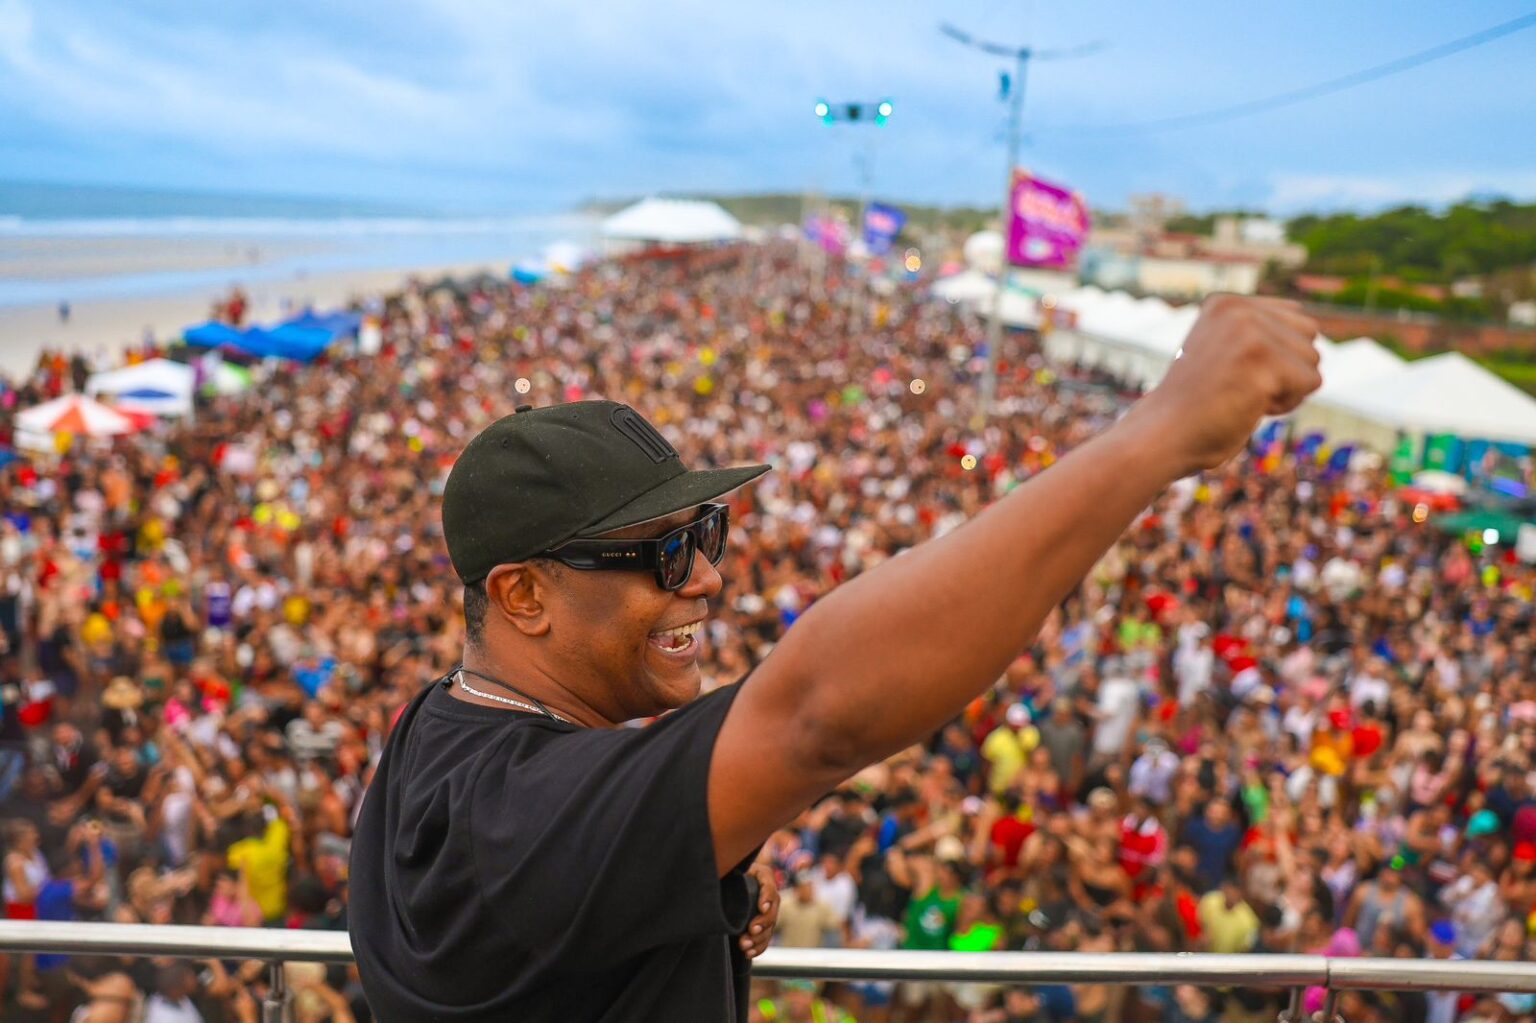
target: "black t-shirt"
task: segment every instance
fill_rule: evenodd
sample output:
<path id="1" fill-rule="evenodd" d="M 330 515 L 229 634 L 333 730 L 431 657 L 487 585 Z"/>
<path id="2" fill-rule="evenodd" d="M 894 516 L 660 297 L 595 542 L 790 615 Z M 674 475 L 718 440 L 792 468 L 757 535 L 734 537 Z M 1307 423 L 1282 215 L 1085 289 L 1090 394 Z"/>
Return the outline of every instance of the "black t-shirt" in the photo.
<path id="1" fill-rule="evenodd" d="M 887 853 L 871 852 L 863 857 L 860 866 L 860 881 L 857 887 L 860 903 L 870 915 L 897 921 L 902 919 L 911 895 L 910 890 L 897 884 L 890 875 L 886 862 Z"/>
<path id="2" fill-rule="evenodd" d="M 70 748 L 55 747 L 53 754 L 53 764 L 57 769 L 63 784 L 63 795 L 73 795 L 81 789 L 99 761 L 92 747 L 82 741 L 78 746 Z"/>
<path id="3" fill-rule="evenodd" d="M 160 632 L 162 640 L 168 644 L 179 642 L 188 639 L 195 638 L 197 634 L 196 630 L 187 626 L 179 610 L 164 615 L 160 624 Z"/>
<path id="4" fill-rule="evenodd" d="M 141 797 L 147 781 L 147 774 L 141 767 L 131 774 L 122 774 L 115 765 L 108 769 L 102 786 L 116 798 L 133 802 Z M 120 823 L 128 821 L 130 817 L 126 814 L 115 810 L 105 814 L 111 819 Z"/>
<path id="5" fill-rule="evenodd" d="M 717 876 L 707 806 L 708 774 L 715 738 L 739 686 L 725 686 L 643 728 L 589 729 L 534 715 L 464 703 L 438 683 L 413 700 L 395 727 L 363 805 L 352 847 L 350 930 L 366 997 L 380 1022 L 513 1020 L 558 1023 L 649 1021 L 715 1023 L 746 1020 L 749 965 L 736 940 L 752 915 L 742 864 L 723 879 Z"/>

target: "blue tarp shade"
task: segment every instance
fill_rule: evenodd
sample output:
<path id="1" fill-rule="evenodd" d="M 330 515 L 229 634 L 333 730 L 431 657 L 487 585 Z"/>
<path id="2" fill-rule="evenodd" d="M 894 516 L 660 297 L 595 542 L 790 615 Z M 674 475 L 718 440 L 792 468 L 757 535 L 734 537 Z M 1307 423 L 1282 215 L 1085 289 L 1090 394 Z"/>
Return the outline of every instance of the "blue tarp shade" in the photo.
<path id="1" fill-rule="evenodd" d="M 325 314 L 318 314 L 311 310 L 306 311 L 283 324 L 284 327 L 291 326 L 305 329 L 329 331 L 335 337 L 354 336 L 359 330 L 363 318 L 361 314 L 342 311 Z"/>
<path id="2" fill-rule="evenodd" d="M 183 330 L 183 337 L 187 344 L 199 347 L 215 348 L 226 345 L 237 344 L 245 332 L 218 321 L 209 321 Z"/>
<path id="3" fill-rule="evenodd" d="M 231 342 L 231 346 L 252 355 L 260 357 L 277 357 L 303 362 L 310 362 L 317 358 L 335 338 L 330 331 L 296 326 L 288 324 L 269 330 L 253 329 L 246 332 L 236 341 Z"/>

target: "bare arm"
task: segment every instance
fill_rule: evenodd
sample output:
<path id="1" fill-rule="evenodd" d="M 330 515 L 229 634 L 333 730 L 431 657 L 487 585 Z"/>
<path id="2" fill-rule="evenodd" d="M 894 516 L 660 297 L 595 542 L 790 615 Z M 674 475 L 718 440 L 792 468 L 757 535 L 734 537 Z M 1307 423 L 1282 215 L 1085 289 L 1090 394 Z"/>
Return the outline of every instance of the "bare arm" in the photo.
<path id="1" fill-rule="evenodd" d="M 1356 888 L 1352 894 L 1346 909 L 1343 921 L 1344 927 L 1354 928 L 1362 908 L 1365 894 L 1365 887 Z"/>
<path id="2" fill-rule="evenodd" d="M 355 1023 L 355 1018 L 345 997 L 326 984 L 321 984 L 311 989 L 316 992 L 329 1008 L 331 1012 L 331 1023 Z"/>
<path id="3" fill-rule="evenodd" d="M 25 903 L 34 902 L 38 893 L 26 875 L 25 862 L 19 854 L 12 854 L 6 858 L 6 876 L 11 883 L 18 902 Z"/>
<path id="4" fill-rule="evenodd" d="M 1197 468 L 1218 464 L 1243 447 L 1262 414 L 1287 412 L 1318 385 L 1315 324 L 1286 303 L 1224 298 L 1209 303 L 1163 385 L 1117 424 L 954 531 L 860 575 L 813 605 L 738 694 L 718 737 L 711 767 L 709 804 L 718 865 L 727 871 L 779 824 L 856 770 L 925 738 L 995 681 L 1059 603 L 1139 513 L 1168 483 Z"/>

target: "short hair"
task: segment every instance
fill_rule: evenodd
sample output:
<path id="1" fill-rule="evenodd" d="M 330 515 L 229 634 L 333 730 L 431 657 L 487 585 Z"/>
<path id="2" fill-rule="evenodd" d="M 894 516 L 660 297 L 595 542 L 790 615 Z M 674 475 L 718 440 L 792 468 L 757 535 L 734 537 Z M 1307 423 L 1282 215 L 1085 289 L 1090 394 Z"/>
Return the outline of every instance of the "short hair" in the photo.
<path id="1" fill-rule="evenodd" d="M 14 847 L 30 831 L 35 829 L 35 825 L 30 821 L 24 818 L 14 818 L 4 822 L 3 829 L 6 847 Z"/>
<path id="2" fill-rule="evenodd" d="M 157 990 L 162 994 L 168 996 L 183 984 L 187 983 L 195 977 L 195 971 L 185 962 L 176 961 L 157 970 L 156 983 Z"/>
<path id="3" fill-rule="evenodd" d="M 480 648 L 483 642 L 486 617 L 490 605 L 484 579 L 474 583 L 466 584 L 463 593 L 463 608 L 466 630 L 466 642 L 470 647 Z M 561 562 L 542 558 L 529 560 L 530 563 L 536 561 L 544 567 L 551 577 L 557 579 L 564 575 L 565 566 Z"/>
<path id="4" fill-rule="evenodd" d="M 479 648 L 483 639 L 485 620 L 488 607 L 488 596 L 486 592 L 484 581 L 465 585 L 463 593 L 463 610 L 466 629 L 466 641 L 469 646 Z"/>

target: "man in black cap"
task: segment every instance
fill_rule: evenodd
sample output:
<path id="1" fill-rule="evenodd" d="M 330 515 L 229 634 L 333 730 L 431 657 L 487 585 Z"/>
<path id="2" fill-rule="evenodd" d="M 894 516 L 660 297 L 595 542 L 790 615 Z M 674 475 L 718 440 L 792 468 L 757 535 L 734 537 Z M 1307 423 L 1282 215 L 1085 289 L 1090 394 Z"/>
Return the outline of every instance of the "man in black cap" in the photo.
<path id="1" fill-rule="evenodd" d="M 1318 385 L 1315 324 L 1290 303 L 1225 297 L 1210 300 L 1164 383 L 1120 422 L 958 529 L 854 579 L 813 605 L 748 679 L 699 698 L 698 633 L 719 588 L 728 512 L 715 500 L 765 472 L 767 466 L 688 471 L 671 445 L 630 407 L 601 400 L 517 411 L 476 436 L 454 466 L 442 497 L 445 541 L 466 593 L 464 665 L 425 690 L 401 715 L 364 801 L 352 848 L 351 931 L 366 996 L 380 1021 L 744 1021 L 749 959 L 767 940 L 774 900 L 759 904 L 748 885 L 749 864 L 768 835 L 858 770 L 931 734 L 994 682 L 1051 611 L 1148 502 L 1173 479 L 1221 462 L 1242 448 L 1262 414 L 1285 414 Z M 618 725 L 672 711 L 643 729 Z"/>

